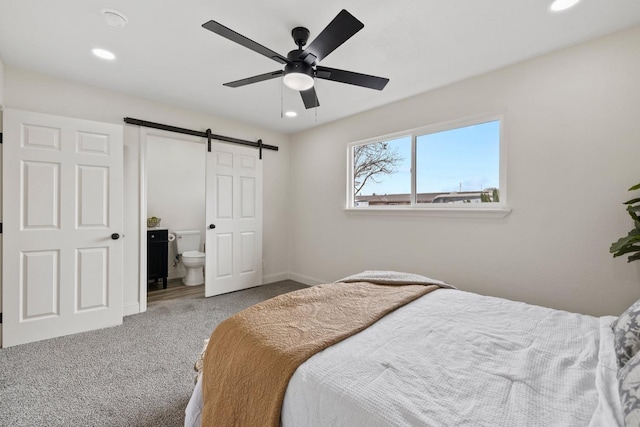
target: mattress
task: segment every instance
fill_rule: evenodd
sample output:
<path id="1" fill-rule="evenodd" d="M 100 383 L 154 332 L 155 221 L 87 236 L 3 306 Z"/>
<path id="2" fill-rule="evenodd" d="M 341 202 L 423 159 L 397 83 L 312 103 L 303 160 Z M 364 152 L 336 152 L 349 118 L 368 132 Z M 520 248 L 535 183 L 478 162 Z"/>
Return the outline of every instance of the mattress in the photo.
<path id="1" fill-rule="evenodd" d="M 613 317 L 599 318 L 571 313 L 455 290 L 444 289 L 435 291 L 391 313 L 367 329 L 311 357 L 297 369 L 289 383 L 283 404 L 281 422 L 283 426 L 528 426 L 622 426 L 610 323 Z M 201 388 L 197 386 L 187 409 L 185 426 L 200 425 L 199 412 L 202 405 Z"/>

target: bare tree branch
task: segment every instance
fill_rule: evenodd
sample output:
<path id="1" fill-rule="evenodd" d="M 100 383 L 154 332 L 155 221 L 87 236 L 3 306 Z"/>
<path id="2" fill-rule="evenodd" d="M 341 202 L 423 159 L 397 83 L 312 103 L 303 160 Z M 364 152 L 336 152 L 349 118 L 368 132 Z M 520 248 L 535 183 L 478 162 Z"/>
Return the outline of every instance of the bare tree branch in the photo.
<path id="1" fill-rule="evenodd" d="M 397 148 L 390 148 L 388 143 L 384 142 L 378 142 L 376 143 L 361 145 L 354 147 L 354 168 L 353 175 L 354 195 L 357 195 L 362 189 L 368 180 L 379 183 L 382 176 L 396 173 L 398 164 L 405 159 L 398 153 Z"/>

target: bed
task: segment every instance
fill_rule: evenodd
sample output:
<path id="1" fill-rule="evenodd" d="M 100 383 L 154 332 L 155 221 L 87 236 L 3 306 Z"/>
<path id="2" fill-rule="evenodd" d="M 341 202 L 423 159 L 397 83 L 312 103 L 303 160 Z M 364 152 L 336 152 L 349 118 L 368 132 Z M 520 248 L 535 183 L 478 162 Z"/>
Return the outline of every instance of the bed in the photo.
<path id="1" fill-rule="evenodd" d="M 640 378 L 640 341 L 632 338 L 640 335 L 640 303 L 636 303 L 619 318 L 608 316 L 599 318 L 556 310 L 457 290 L 444 285 L 409 302 L 383 316 L 368 327 L 317 352 L 299 365 L 288 379 L 279 414 L 279 424 L 283 426 L 563 426 L 640 426 L 640 406 L 637 395 Z M 200 426 L 203 407 L 202 380 L 199 380 L 186 410 L 185 426 Z M 380 272 L 364 272 L 373 278 L 380 277 Z M 201 425 L 222 425 L 210 419 Z"/>

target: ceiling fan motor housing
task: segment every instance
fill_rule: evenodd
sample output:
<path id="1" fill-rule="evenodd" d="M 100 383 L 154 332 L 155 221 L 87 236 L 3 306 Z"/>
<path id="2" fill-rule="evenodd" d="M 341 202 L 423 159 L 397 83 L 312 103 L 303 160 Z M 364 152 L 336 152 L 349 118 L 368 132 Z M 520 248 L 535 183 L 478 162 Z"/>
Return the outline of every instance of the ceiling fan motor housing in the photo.
<path id="1" fill-rule="evenodd" d="M 314 78 L 314 68 L 305 63 L 301 61 L 296 61 L 285 65 L 284 74 L 286 75 L 290 73 L 299 73 L 306 74 Z"/>
<path id="2" fill-rule="evenodd" d="M 313 67 L 299 59 L 300 55 L 302 54 L 303 50 L 297 49 L 299 50 L 292 50 L 287 54 L 287 58 L 290 62 L 286 64 L 284 70 L 284 74 L 286 75 L 290 73 L 299 73 L 306 74 L 314 78 L 314 71 Z"/>
<path id="3" fill-rule="evenodd" d="M 304 51 L 305 50 L 297 49 L 295 50 L 293 50 L 288 53 L 287 56 L 288 61 L 292 62 L 299 61 L 300 54 L 301 55 Z"/>

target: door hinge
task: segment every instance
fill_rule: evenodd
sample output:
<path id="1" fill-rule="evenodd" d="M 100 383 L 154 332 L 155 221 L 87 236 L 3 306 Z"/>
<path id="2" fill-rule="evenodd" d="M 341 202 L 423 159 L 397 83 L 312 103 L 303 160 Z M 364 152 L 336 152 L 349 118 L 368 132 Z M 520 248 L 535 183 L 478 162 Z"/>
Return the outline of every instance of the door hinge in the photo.
<path id="1" fill-rule="evenodd" d="M 2 234 L 2 223 L 0 223 L 0 234 Z"/>
<path id="2" fill-rule="evenodd" d="M 2 323 L 2 314 L 0 311 L 0 323 Z"/>
<path id="3" fill-rule="evenodd" d="M 3 141 L 3 134 L 4 133 L 0 132 L 0 145 Z"/>

